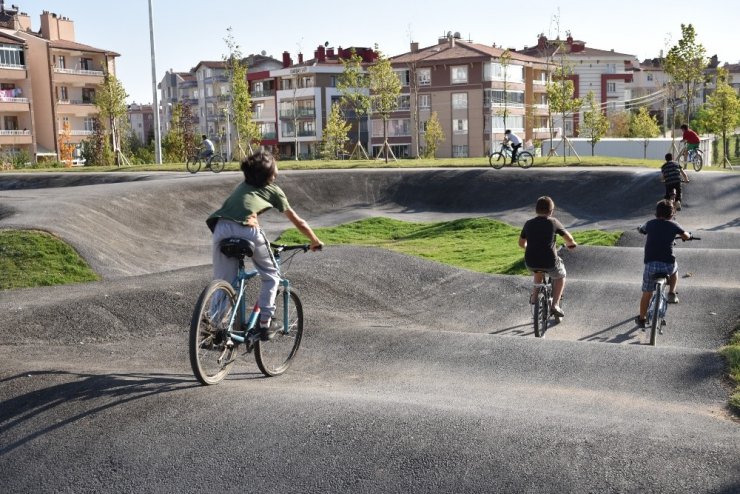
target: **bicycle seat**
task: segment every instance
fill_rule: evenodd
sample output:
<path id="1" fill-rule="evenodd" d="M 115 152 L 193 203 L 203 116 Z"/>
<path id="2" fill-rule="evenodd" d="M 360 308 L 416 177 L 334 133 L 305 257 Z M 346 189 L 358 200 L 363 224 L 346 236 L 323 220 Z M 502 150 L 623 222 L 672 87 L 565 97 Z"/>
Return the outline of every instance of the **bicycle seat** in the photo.
<path id="1" fill-rule="evenodd" d="M 252 257 L 255 249 L 254 243 L 246 239 L 235 237 L 229 237 L 220 241 L 219 246 L 221 252 L 228 257 L 235 258 Z"/>
<path id="2" fill-rule="evenodd" d="M 666 273 L 658 273 L 652 275 L 651 279 L 655 281 L 663 279 L 668 279 L 670 275 Z"/>

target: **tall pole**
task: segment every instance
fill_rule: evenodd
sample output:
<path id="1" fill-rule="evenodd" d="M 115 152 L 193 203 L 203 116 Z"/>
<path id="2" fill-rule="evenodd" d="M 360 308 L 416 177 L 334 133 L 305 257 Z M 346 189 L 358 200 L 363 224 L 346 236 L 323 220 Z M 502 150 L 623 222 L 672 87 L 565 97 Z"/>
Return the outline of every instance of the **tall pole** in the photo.
<path id="1" fill-rule="evenodd" d="M 155 51 L 155 47 L 152 10 L 152 0 L 148 0 L 149 18 L 150 41 L 151 53 L 152 80 L 154 124 L 155 136 L 155 156 L 156 164 L 162 164 L 161 136 L 160 117 L 159 105 L 157 89 Z"/>

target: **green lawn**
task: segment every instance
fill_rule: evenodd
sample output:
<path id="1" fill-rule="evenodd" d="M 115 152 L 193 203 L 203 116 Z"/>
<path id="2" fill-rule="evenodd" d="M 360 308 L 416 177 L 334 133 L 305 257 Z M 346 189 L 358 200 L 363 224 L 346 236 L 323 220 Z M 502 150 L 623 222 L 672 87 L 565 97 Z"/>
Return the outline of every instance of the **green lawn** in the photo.
<path id="1" fill-rule="evenodd" d="M 394 251 L 421 257 L 457 267 L 485 273 L 510 274 L 527 274 L 523 259 L 523 250 L 518 247 L 518 239 L 521 229 L 495 220 L 484 218 L 469 218 L 437 223 L 416 223 L 400 221 L 387 218 L 376 217 L 330 228 L 319 228 L 314 231 L 327 245 L 348 244 L 382 247 Z M 619 238 L 622 232 L 607 232 L 594 230 L 572 232 L 578 244 L 612 246 Z M 306 240 L 296 229 L 291 229 L 278 238 L 281 243 L 302 243 Z"/>
<path id="2" fill-rule="evenodd" d="M 731 409 L 740 417 L 740 326 L 735 331 L 728 345 L 724 346 L 720 351 L 728 362 L 730 379 L 734 382 L 735 388 L 730 397 L 729 404 Z"/>
<path id="3" fill-rule="evenodd" d="M 76 251 L 59 239 L 45 232 L 33 231 L 16 231 L 6 230 L 0 232 L 0 290 L 28 287 L 59 285 L 63 284 L 94 281 L 99 279 L 98 275 L 94 273 Z"/>

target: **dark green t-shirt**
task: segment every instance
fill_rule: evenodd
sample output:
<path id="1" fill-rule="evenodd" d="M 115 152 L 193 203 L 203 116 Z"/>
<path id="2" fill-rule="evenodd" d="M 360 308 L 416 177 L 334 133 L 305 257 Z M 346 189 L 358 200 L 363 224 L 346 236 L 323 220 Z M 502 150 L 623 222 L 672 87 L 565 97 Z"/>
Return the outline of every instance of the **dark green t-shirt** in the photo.
<path id="1" fill-rule="evenodd" d="M 212 233 L 219 218 L 225 218 L 241 224 L 246 224 L 247 218 L 253 214 L 259 214 L 273 207 L 282 213 L 290 208 L 287 198 L 281 188 L 276 185 L 272 184 L 259 188 L 242 182 L 225 201 L 220 209 L 210 215 L 206 222 Z"/>

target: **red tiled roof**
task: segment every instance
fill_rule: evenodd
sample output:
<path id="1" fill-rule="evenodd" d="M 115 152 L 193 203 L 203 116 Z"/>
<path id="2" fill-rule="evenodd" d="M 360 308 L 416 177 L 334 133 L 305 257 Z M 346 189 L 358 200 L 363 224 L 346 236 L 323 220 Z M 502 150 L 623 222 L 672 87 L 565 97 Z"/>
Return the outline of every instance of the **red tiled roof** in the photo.
<path id="1" fill-rule="evenodd" d="M 118 53 L 111 51 L 93 47 L 72 41 L 66 40 L 55 40 L 49 42 L 51 47 L 54 48 L 74 50 L 102 53 L 113 56 L 121 56 Z"/>
<path id="2" fill-rule="evenodd" d="M 454 46 L 450 46 L 448 41 L 420 49 L 416 52 L 409 52 L 389 58 L 392 63 L 427 62 L 441 62 L 443 61 L 485 57 L 500 58 L 505 51 L 504 49 L 456 39 Z M 543 60 L 538 58 L 519 53 L 515 51 L 510 51 L 512 60 L 542 64 Z"/>

